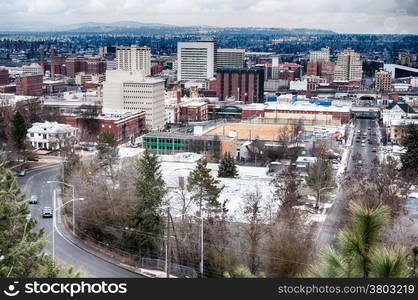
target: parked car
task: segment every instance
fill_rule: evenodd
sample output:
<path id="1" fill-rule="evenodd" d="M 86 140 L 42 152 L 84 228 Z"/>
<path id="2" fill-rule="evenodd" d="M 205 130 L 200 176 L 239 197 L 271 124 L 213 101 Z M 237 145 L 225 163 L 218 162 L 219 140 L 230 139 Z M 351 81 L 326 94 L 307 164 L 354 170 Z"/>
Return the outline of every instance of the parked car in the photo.
<path id="1" fill-rule="evenodd" d="M 377 149 L 376 148 L 372 148 L 371 151 L 372 152 L 377 152 Z"/>
<path id="2" fill-rule="evenodd" d="M 360 145 L 363 147 L 365 147 L 365 143 L 364 142 Z"/>
<path id="3" fill-rule="evenodd" d="M 38 196 L 36 195 L 31 195 L 30 199 L 29 200 L 29 204 L 38 204 Z"/>
<path id="4" fill-rule="evenodd" d="M 26 175 L 26 170 L 24 169 L 20 171 L 16 174 L 20 177 L 22 177 Z"/>
<path id="5" fill-rule="evenodd" d="M 42 217 L 45 218 L 52 218 L 53 216 L 53 211 L 51 207 L 44 207 L 42 210 Z"/>
<path id="6" fill-rule="evenodd" d="M 26 215 L 26 220 L 29 221 L 31 220 L 32 216 L 30 213 Z"/>

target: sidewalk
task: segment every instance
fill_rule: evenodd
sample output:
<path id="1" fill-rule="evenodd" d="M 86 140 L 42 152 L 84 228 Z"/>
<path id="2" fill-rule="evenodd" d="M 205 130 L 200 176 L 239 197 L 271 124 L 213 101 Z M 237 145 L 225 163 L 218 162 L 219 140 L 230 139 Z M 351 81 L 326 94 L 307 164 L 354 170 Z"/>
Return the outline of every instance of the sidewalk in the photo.
<path id="1" fill-rule="evenodd" d="M 62 221 L 62 214 L 56 213 L 56 219 L 57 217 L 56 223 L 58 231 L 61 235 L 66 241 L 87 252 L 107 262 L 132 272 L 148 278 L 166 278 L 166 273 L 163 271 L 151 269 L 139 268 L 123 263 L 101 252 L 94 250 L 91 246 L 87 245 L 84 241 L 76 237 L 70 232 L 68 224 L 64 221 Z M 57 200 L 57 205 L 61 205 L 62 203 L 58 190 L 56 190 Z M 178 278 L 175 276 L 170 274 L 170 278 Z M 98 248 L 101 246 L 97 246 Z"/>

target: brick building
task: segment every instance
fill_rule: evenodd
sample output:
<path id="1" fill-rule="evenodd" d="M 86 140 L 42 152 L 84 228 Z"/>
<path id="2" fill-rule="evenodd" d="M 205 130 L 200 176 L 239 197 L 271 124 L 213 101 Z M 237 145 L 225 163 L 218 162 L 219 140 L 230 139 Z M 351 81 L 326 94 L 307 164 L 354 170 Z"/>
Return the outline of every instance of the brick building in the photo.
<path id="1" fill-rule="evenodd" d="M 37 75 L 23 75 L 19 77 L 16 78 L 16 95 L 33 96 L 41 96 L 43 93 L 42 87 L 43 83 L 43 76 L 44 75 L 41 74 Z"/>
<path id="2" fill-rule="evenodd" d="M 375 89 L 379 91 L 387 91 L 391 90 L 392 86 L 392 73 L 390 72 L 381 71 L 379 72 L 376 71 L 375 76 Z"/>
<path id="3" fill-rule="evenodd" d="M 77 116 L 70 116 L 66 117 L 66 124 L 79 128 L 80 132 L 80 141 L 84 143 L 89 143 L 96 142 L 98 135 L 103 131 L 112 131 L 115 135 L 116 139 L 119 143 L 130 142 L 134 143 L 135 139 L 146 132 L 145 119 L 145 112 L 142 111 L 132 112 L 121 110 L 108 110 L 104 109 L 99 116 L 87 116 L 81 114 Z"/>
<path id="4" fill-rule="evenodd" d="M 75 78 L 76 74 L 82 72 L 86 74 L 104 74 L 106 71 L 106 62 L 104 58 L 100 57 L 70 57 L 65 60 L 66 70 L 66 74 L 70 77 Z"/>
<path id="5" fill-rule="evenodd" d="M 244 106 L 242 109 L 242 119 L 248 119 L 256 116 L 268 119 L 273 119 L 285 122 L 295 120 L 303 120 L 303 122 L 307 123 L 341 124 L 349 123 L 351 116 L 350 107 L 325 106 L 308 104 L 302 105 L 274 103 L 269 103 L 267 104 L 256 104 Z"/>
<path id="6" fill-rule="evenodd" d="M 245 103 L 257 103 L 264 102 L 264 70 L 260 68 L 226 68 L 217 70 L 216 81 L 217 95 L 222 102 L 227 98 L 234 97 L 236 101 L 241 101 Z"/>
<path id="7" fill-rule="evenodd" d="M 0 85 L 5 85 L 9 84 L 9 71 L 6 69 L 0 69 Z"/>
<path id="8" fill-rule="evenodd" d="M 181 103 L 179 106 L 180 121 L 183 122 L 189 122 L 204 121 L 208 119 L 208 105 L 206 102 L 198 101 L 189 101 L 191 102 Z"/>
<path id="9" fill-rule="evenodd" d="M 323 61 L 321 62 L 309 62 L 307 65 L 307 70 L 306 74 L 308 75 L 317 76 L 327 79 L 328 82 L 332 82 L 334 79 L 334 75 L 335 63 L 333 62 L 327 61 Z"/>

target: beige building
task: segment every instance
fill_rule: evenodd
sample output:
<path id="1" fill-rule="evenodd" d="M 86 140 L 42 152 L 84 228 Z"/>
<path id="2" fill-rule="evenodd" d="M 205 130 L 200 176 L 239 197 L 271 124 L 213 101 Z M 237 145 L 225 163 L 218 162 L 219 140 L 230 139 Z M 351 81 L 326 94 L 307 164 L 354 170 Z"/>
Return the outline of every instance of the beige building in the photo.
<path id="1" fill-rule="evenodd" d="M 381 71 L 375 73 L 375 89 L 379 91 L 387 91 L 391 90 L 392 79 L 392 75 L 391 72 Z"/>
<path id="2" fill-rule="evenodd" d="M 324 48 L 320 48 L 322 49 L 318 51 L 310 51 L 309 57 L 309 61 L 312 62 L 328 62 L 330 59 L 330 48 L 328 47 Z"/>
<path id="3" fill-rule="evenodd" d="M 243 49 L 227 49 L 225 48 L 223 49 L 220 48 L 216 50 L 216 67 L 217 69 L 222 68 L 243 68 L 244 66 L 244 62 L 245 50 Z"/>
<path id="4" fill-rule="evenodd" d="M 340 82 L 351 81 L 362 81 L 362 62 L 360 59 L 360 54 L 356 52 L 350 48 L 348 48 L 342 52 L 337 55 L 337 59 L 335 67 L 335 74 L 334 81 Z"/>
<path id="5" fill-rule="evenodd" d="M 143 71 L 137 71 L 133 72 L 118 70 L 108 70 L 106 73 L 106 80 L 103 84 L 103 107 L 110 109 L 122 109 L 132 111 L 145 111 L 146 115 L 146 124 L 147 128 L 155 130 L 163 128 L 165 124 L 164 95 L 165 91 L 164 80 L 147 77 L 146 78 Z"/>
<path id="6" fill-rule="evenodd" d="M 87 82 L 93 82 L 100 83 L 105 81 L 105 75 L 103 74 L 87 74 L 84 72 L 80 72 L 75 75 L 75 83 L 78 85 L 82 85 Z"/>
<path id="7" fill-rule="evenodd" d="M 408 128 L 407 130 L 409 124 L 414 124 L 418 125 L 418 119 L 404 119 L 402 120 L 394 121 L 389 128 L 388 133 L 389 131 L 389 140 L 395 144 L 402 145 L 403 140 L 404 138 L 407 134 Z"/>
<path id="8" fill-rule="evenodd" d="M 131 71 L 144 71 L 146 77 L 151 74 L 151 49 L 148 47 L 143 47 L 135 45 L 130 46 L 121 46 L 116 48 L 116 61 L 118 70 Z"/>

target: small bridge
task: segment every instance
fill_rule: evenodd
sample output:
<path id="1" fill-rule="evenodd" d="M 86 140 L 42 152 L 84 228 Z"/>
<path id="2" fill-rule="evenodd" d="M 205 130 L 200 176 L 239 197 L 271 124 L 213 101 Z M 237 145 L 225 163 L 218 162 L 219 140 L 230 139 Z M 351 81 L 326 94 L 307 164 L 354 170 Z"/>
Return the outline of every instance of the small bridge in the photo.
<path id="1" fill-rule="evenodd" d="M 380 118 L 380 109 L 376 107 L 364 106 L 362 107 L 352 107 L 351 109 L 351 113 L 354 118 L 361 119 L 373 119 Z"/>

